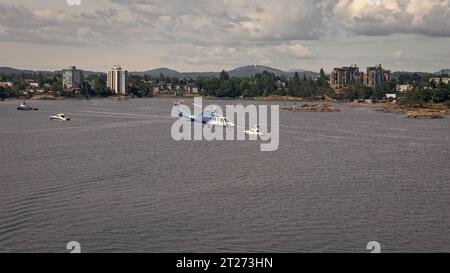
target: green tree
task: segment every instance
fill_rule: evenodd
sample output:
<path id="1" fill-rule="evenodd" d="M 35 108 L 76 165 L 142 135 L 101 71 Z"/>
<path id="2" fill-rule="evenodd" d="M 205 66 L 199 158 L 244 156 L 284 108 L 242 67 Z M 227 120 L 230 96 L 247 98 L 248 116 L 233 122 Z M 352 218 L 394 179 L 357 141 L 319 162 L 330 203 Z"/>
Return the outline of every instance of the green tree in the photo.
<path id="1" fill-rule="evenodd" d="M 300 85 L 300 77 L 298 72 L 295 72 L 294 74 L 293 81 L 294 85 Z"/>
<path id="2" fill-rule="evenodd" d="M 224 70 L 222 70 L 220 74 L 220 80 L 223 81 L 229 80 L 229 78 L 230 78 L 228 73 Z"/>
<path id="3" fill-rule="evenodd" d="M 159 82 L 165 82 L 166 79 L 163 73 L 160 73 L 159 78 Z"/>
<path id="4" fill-rule="evenodd" d="M 0 87 L 0 99 L 5 99 L 10 97 L 10 93 L 3 87 Z"/>
<path id="5" fill-rule="evenodd" d="M 323 87 L 321 86 L 325 86 L 327 82 L 326 79 L 325 73 L 323 69 L 324 68 L 321 68 L 320 73 L 320 77 L 318 81 L 318 86 Z"/>

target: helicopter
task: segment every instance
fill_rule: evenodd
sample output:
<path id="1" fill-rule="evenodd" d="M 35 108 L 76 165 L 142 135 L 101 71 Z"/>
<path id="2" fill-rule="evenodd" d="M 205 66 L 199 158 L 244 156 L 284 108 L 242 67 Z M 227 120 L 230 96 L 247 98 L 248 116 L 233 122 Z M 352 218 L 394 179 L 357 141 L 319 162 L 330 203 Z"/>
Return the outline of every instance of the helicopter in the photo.
<path id="1" fill-rule="evenodd" d="M 184 112 L 180 108 L 181 103 L 185 101 L 181 100 L 172 104 L 175 106 L 179 117 L 182 117 L 187 119 L 191 121 L 192 122 L 198 122 L 208 126 L 229 127 L 235 127 L 237 126 L 226 117 L 217 114 L 217 111 L 214 107 L 213 111 L 204 111 L 199 115 L 192 115 Z M 202 105 L 194 104 L 195 107 L 200 107 L 201 109 Z"/>

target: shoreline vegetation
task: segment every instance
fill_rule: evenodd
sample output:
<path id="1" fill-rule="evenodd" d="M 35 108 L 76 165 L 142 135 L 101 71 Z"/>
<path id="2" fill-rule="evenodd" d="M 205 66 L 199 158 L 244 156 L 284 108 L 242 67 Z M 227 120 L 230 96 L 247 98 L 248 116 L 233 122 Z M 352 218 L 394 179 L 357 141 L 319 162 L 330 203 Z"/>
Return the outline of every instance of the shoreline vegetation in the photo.
<path id="1" fill-rule="evenodd" d="M 37 73 L 0 74 L 0 100 L 14 98 L 21 100 L 31 99 L 36 101 L 41 100 L 55 101 L 67 99 L 109 99 L 119 101 L 135 98 L 164 98 L 173 99 L 201 97 L 207 100 L 230 100 L 280 102 L 282 109 L 294 112 L 335 112 L 339 111 L 332 102 L 342 103 L 354 101 L 349 106 L 360 107 L 376 107 L 377 111 L 391 113 L 401 113 L 411 118 L 441 118 L 450 113 L 450 89 L 449 74 L 438 75 L 432 74 L 401 72 L 394 73 L 392 80 L 371 86 L 355 83 L 336 90 L 330 83 L 330 77 L 322 70 L 314 77 L 296 72 L 290 75 L 279 75 L 266 71 L 251 76 L 237 77 L 231 77 L 227 71 L 223 71 L 216 77 L 199 77 L 179 79 L 175 77 L 167 77 L 161 73 L 158 77 L 147 75 L 130 75 L 127 79 L 127 95 L 117 96 L 114 91 L 107 87 L 107 75 L 103 73 L 90 74 L 80 83 L 69 89 L 63 87 L 63 78 L 61 73 L 47 74 Z M 308 103 L 302 106 L 296 102 Z"/>

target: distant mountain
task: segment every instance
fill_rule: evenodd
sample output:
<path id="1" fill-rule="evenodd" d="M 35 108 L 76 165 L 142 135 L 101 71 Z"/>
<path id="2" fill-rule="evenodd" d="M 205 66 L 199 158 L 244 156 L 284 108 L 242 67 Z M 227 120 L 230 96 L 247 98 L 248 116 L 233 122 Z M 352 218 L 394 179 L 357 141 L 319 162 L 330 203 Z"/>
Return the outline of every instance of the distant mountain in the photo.
<path id="1" fill-rule="evenodd" d="M 436 75 L 440 75 L 445 74 L 450 75 L 450 69 L 441 69 L 443 70 L 433 73 Z"/>
<path id="2" fill-rule="evenodd" d="M 301 73 L 310 72 L 312 72 L 304 69 L 293 69 L 289 70 L 290 73 L 294 73 L 296 72 Z M 315 73 L 317 72 L 313 72 L 311 73 Z M 318 72 L 317 74 L 319 74 Z"/>
<path id="3" fill-rule="evenodd" d="M 83 70 L 83 74 L 85 78 L 86 77 L 93 75 L 102 75 L 106 74 L 106 72 L 102 72 L 90 71 Z M 62 73 L 62 69 L 61 71 L 56 71 L 54 72 Z"/>
<path id="4" fill-rule="evenodd" d="M 0 67 L 0 74 L 8 75 L 21 74 L 31 74 L 42 73 L 45 75 L 49 75 L 58 74 L 62 73 L 62 70 L 51 71 L 37 70 L 33 70 L 19 69 L 7 67 Z M 105 74 L 104 72 L 99 72 L 83 70 L 83 74 L 86 76 L 94 75 Z"/>
<path id="5" fill-rule="evenodd" d="M 228 72 L 231 77 L 250 77 L 262 72 L 265 71 L 275 74 L 277 76 L 282 76 L 291 77 L 295 72 L 299 73 L 302 78 L 304 74 L 307 78 L 317 76 L 320 74 L 318 73 L 301 69 L 286 71 L 266 66 L 256 65 L 251 66 L 247 66 L 239 67 Z M 134 75 L 141 76 L 148 75 L 153 78 L 157 78 L 162 74 L 166 77 L 172 78 L 176 77 L 180 79 L 185 78 L 212 77 L 219 77 L 220 72 L 181 72 L 167 68 L 159 68 L 145 71 L 139 71 L 129 72 L 130 75 Z M 51 74 L 62 73 L 62 70 L 52 71 L 42 71 L 24 70 L 7 67 L 0 67 L 0 74 L 18 74 L 23 73 L 28 74 L 41 72 Z M 106 72 L 99 72 L 83 70 L 85 76 L 103 74 Z"/>
<path id="6" fill-rule="evenodd" d="M 220 76 L 220 72 L 185 72 L 187 73 L 182 73 L 184 77 L 189 78 L 209 77 L 218 77 Z"/>
<path id="7" fill-rule="evenodd" d="M 33 73 L 33 71 L 31 70 L 25 70 L 17 69 L 9 67 L 0 67 L 0 74 L 10 75 L 13 74 L 29 73 Z"/>
<path id="8" fill-rule="evenodd" d="M 286 72 L 281 70 L 265 66 L 255 65 L 251 66 L 245 66 L 237 68 L 228 72 L 231 77 L 248 77 L 253 76 L 256 74 L 261 73 L 264 71 L 275 74 L 275 75 L 280 76 L 284 74 L 286 74 Z"/>
<path id="9" fill-rule="evenodd" d="M 220 73 L 218 72 L 179 72 L 175 70 L 167 68 L 159 68 L 155 69 L 149 70 L 142 72 L 131 72 L 128 74 L 140 76 L 148 75 L 152 77 L 152 78 L 156 78 L 160 76 L 162 74 L 166 77 L 174 78 L 175 77 L 180 79 L 185 78 L 209 77 L 218 77 Z"/>
<path id="10" fill-rule="evenodd" d="M 401 78 L 399 77 L 410 76 L 410 77 L 413 76 L 415 74 L 419 75 L 421 77 L 425 77 L 430 75 L 432 73 L 422 72 L 413 72 L 401 71 L 397 71 L 392 73 L 391 74 L 391 78 L 394 80 L 398 80 Z"/>
<path id="11" fill-rule="evenodd" d="M 286 71 L 266 66 L 256 65 L 251 66 L 247 66 L 239 67 L 228 72 L 231 77 L 250 77 L 262 72 L 265 71 L 275 74 L 277 76 L 281 76 L 283 75 L 288 77 L 293 75 L 296 71 L 299 72 L 300 76 L 306 75 L 307 78 L 317 76 L 320 74 L 318 73 L 301 69 Z M 149 70 L 142 72 L 130 72 L 130 74 L 135 75 L 143 76 L 144 75 L 149 75 L 154 78 L 155 77 L 159 77 L 161 73 L 167 77 L 187 78 L 208 77 L 218 77 L 220 74 L 220 72 L 180 72 L 167 68 L 156 68 L 158 69 Z"/>
<path id="12" fill-rule="evenodd" d="M 178 71 L 167 68 L 156 68 L 158 69 L 149 70 L 142 72 L 130 72 L 130 74 L 135 75 L 142 76 L 146 75 L 150 75 L 152 77 L 159 77 L 161 73 L 165 75 L 163 76 L 170 77 L 181 77 L 179 76 L 183 73 L 178 72 Z"/>
<path id="13" fill-rule="evenodd" d="M 304 74 L 307 78 L 319 76 L 320 74 L 321 73 L 306 70 L 304 69 L 293 69 L 289 70 L 289 72 L 292 76 L 295 72 L 299 73 L 300 77 L 303 77 Z"/>

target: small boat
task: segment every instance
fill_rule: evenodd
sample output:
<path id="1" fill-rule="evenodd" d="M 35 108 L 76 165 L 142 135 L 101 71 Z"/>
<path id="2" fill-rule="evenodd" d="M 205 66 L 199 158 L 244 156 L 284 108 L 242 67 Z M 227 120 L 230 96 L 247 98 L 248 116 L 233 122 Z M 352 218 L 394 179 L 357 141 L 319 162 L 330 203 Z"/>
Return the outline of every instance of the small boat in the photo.
<path id="1" fill-rule="evenodd" d="M 260 130 L 258 125 L 255 125 L 255 127 L 249 130 L 244 131 L 244 132 L 246 135 L 250 135 L 263 136 L 263 134 Z"/>
<path id="2" fill-rule="evenodd" d="M 50 119 L 53 120 L 68 121 L 70 120 L 70 117 L 66 117 L 64 113 L 60 113 L 54 116 L 50 116 Z"/>
<path id="3" fill-rule="evenodd" d="M 24 111 L 39 110 L 38 108 L 34 108 L 28 105 L 27 103 L 23 102 L 17 107 L 17 110 Z"/>

